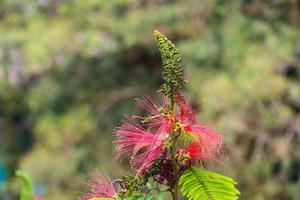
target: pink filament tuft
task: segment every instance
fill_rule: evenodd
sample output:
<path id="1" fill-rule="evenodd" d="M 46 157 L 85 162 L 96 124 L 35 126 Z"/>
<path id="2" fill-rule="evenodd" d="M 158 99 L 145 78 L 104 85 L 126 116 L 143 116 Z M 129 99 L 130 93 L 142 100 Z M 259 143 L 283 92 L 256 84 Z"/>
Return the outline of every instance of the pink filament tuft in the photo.
<path id="1" fill-rule="evenodd" d="M 94 198 L 111 198 L 115 197 L 116 193 L 114 186 L 112 182 L 109 178 L 105 178 L 99 173 L 95 171 L 94 171 L 90 173 L 90 178 L 87 183 L 88 189 L 89 187 L 89 192 L 80 197 L 80 200 L 90 200 Z"/>

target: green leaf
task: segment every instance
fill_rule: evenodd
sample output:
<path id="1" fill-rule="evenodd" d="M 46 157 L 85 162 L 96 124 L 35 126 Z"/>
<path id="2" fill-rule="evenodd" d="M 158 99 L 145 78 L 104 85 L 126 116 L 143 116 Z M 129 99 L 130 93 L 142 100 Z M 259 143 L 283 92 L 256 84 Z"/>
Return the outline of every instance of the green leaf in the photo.
<path id="1" fill-rule="evenodd" d="M 31 180 L 28 174 L 22 171 L 18 170 L 16 172 L 16 176 L 21 180 L 22 186 L 20 194 L 20 200 L 33 200 L 34 198 L 33 189 L 33 185 Z"/>
<path id="2" fill-rule="evenodd" d="M 157 31 L 154 32 L 154 33 L 157 39 L 158 46 L 161 54 L 163 65 L 163 67 L 162 78 L 164 82 L 160 91 L 166 96 L 170 97 L 176 93 L 176 90 L 179 89 L 183 88 L 184 83 L 183 76 L 183 69 L 181 65 L 181 58 L 178 50 L 172 42 L 166 37 L 164 35 Z"/>
<path id="3" fill-rule="evenodd" d="M 179 181 L 179 185 L 181 186 L 181 193 L 185 196 L 190 200 L 233 200 L 238 199 L 238 195 L 241 193 L 235 188 L 236 182 L 232 178 L 216 173 L 199 168 L 195 167 L 191 167 L 191 168 L 184 172 Z"/>

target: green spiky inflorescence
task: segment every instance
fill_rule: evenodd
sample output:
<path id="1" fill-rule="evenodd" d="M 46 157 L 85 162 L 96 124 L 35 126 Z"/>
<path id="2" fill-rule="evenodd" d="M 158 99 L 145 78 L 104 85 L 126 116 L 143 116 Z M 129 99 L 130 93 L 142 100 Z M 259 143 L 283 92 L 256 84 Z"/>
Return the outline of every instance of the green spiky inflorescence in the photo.
<path id="1" fill-rule="evenodd" d="M 163 66 L 162 78 L 164 82 L 160 91 L 164 95 L 171 98 L 175 95 L 176 95 L 178 89 L 182 89 L 184 85 L 183 73 L 183 69 L 181 65 L 181 58 L 178 50 L 172 42 L 166 37 L 158 31 L 154 31 L 154 33 L 156 37 L 159 49 L 161 54 Z"/>

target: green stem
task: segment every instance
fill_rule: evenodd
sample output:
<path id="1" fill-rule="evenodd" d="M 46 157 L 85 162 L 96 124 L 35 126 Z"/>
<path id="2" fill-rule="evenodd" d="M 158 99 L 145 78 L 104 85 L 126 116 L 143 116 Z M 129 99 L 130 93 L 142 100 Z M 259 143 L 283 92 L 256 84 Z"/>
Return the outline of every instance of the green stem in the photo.
<path id="1" fill-rule="evenodd" d="M 174 111 L 174 107 L 175 103 L 173 95 L 172 96 L 171 98 L 170 96 L 171 106 L 171 110 L 173 114 Z"/>
<path id="2" fill-rule="evenodd" d="M 170 152 L 172 164 L 173 170 L 175 175 L 177 173 L 178 167 L 176 161 L 175 155 L 176 151 L 175 153 L 176 140 L 172 140 L 171 143 L 170 148 Z M 178 200 L 178 186 L 177 181 L 173 184 L 172 191 L 172 199 L 174 200 Z M 170 96 L 171 104 L 171 110 L 173 114 L 174 112 L 174 98 L 173 94 L 171 98 Z M 174 131 L 172 135 L 175 134 Z"/>
<path id="3" fill-rule="evenodd" d="M 175 149 L 176 141 L 172 141 L 172 143 L 170 147 L 170 151 L 172 163 L 172 167 L 173 167 L 174 174 L 176 174 L 178 169 L 175 156 Z M 178 200 L 178 186 L 177 181 L 173 184 L 172 191 L 172 196 L 173 200 Z"/>
<path id="4" fill-rule="evenodd" d="M 177 182 L 176 182 L 173 187 L 173 194 L 172 192 L 173 196 L 173 200 L 178 200 L 178 186 Z"/>

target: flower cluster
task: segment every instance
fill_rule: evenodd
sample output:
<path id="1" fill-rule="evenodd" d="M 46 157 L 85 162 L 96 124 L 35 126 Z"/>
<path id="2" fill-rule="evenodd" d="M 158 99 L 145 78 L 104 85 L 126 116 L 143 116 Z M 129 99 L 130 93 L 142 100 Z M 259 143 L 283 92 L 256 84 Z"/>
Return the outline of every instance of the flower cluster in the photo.
<path id="1" fill-rule="evenodd" d="M 174 189 L 180 176 L 190 167 L 210 161 L 215 161 L 219 162 L 220 153 L 222 152 L 223 141 L 221 135 L 212 129 L 202 124 L 196 123 L 196 113 L 186 98 L 180 91 L 183 86 L 182 71 L 178 51 L 169 40 L 158 32 L 155 32 L 163 60 L 163 79 L 165 82 L 161 90 L 162 96 L 161 104 L 159 104 L 148 96 L 136 100 L 137 105 L 148 113 L 146 116 L 135 116 L 130 120 L 123 121 L 123 124 L 114 131 L 117 156 L 120 159 L 129 158 L 131 163 L 137 170 L 135 175 L 131 176 L 125 176 L 117 181 L 119 190 L 117 193 L 111 180 L 105 179 L 94 173 L 88 183 L 90 191 L 80 199 L 85 200 L 96 198 L 124 198 L 141 193 L 146 184 L 150 179 L 160 184 L 165 184 L 174 195 Z"/>
<path id="2" fill-rule="evenodd" d="M 163 98 L 163 104 L 159 105 L 147 96 L 136 100 L 138 106 L 146 110 L 150 114 L 145 117 L 136 116 L 132 119 L 138 119 L 139 123 L 135 121 L 125 121 L 120 127 L 115 130 L 115 141 L 117 152 L 117 157 L 121 159 L 130 158 L 131 164 L 137 168 L 137 172 L 136 177 L 147 178 L 152 176 L 155 181 L 170 186 L 174 183 L 184 170 L 193 164 L 197 164 L 198 161 L 205 162 L 206 160 L 219 161 L 219 156 L 222 150 L 222 137 L 215 131 L 201 124 L 195 123 L 195 113 L 190 105 L 184 96 L 178 95 L 175 99 L 175 107 L 173 112 L 170 103 L 166 98 Z M 91 188 L 91 192 L 84 196 L 81 200 L 86 200 L 92 197 L 100 197 L 104 198 L 111 197 L 116 195 L 115 189 L 113 188 L 112 183 L 96 174 L 92 174 L 92 180 L 88 183 Z M 176 164 L 179 170 L 177 172 L 172 165 L 169 148 L 172 143 L 175 143 Z M 128 188 L 122 186 L 122 193 Z M 185 140 L 188 142 L 180 142 Z"/>
<path id="3" fill-rule="evenodd" d="M 112 181 L 108 178 L 104 178 L 102 175 L 95 171 L 94 171 L 90 173 L 90 177 L 92 177 L 88 180 L 87 185 L 89 188 L 89 192 L 80 197 L 80 200 L 90 200 L 96 198 L 112 198 L 116 197 L 116 191 Z"/>
<path id="4" fill-rule="evenodd" d="M 219 154 L 222 150 L 222 138 L 220 134 L 209 128 L 201 124 L 195 123 L 195 113 L 191 106 L 183 95 L 178 95 L 175 99 L 175 111 L 172 111 L 169 101 L 164 100 L 161 106 L 160 106 L 148 97 L 145 97 L 137 100 L 137 105 L 149 112 L 149 114 L 145 117 L 135 117 L 142 120 L 141 121 L 142 126 L 136 123 L 127 121 L 115 131 L 117 151 L 120 158 L 130 157 L 132 164 L 138 168 L 138 175 L 143 175 L 151 166 L 154 161 L 162 156 L 170 157 L 167 151 L 171 143 L 185 137 L 191 140 L 188 145 L 176 145 L 175 150 L 176 156 L 180 151 L 182 156 L 186 156 L 192 164 L 198 161 L 204 161 L 208 159 L 218 161 Z"/>

